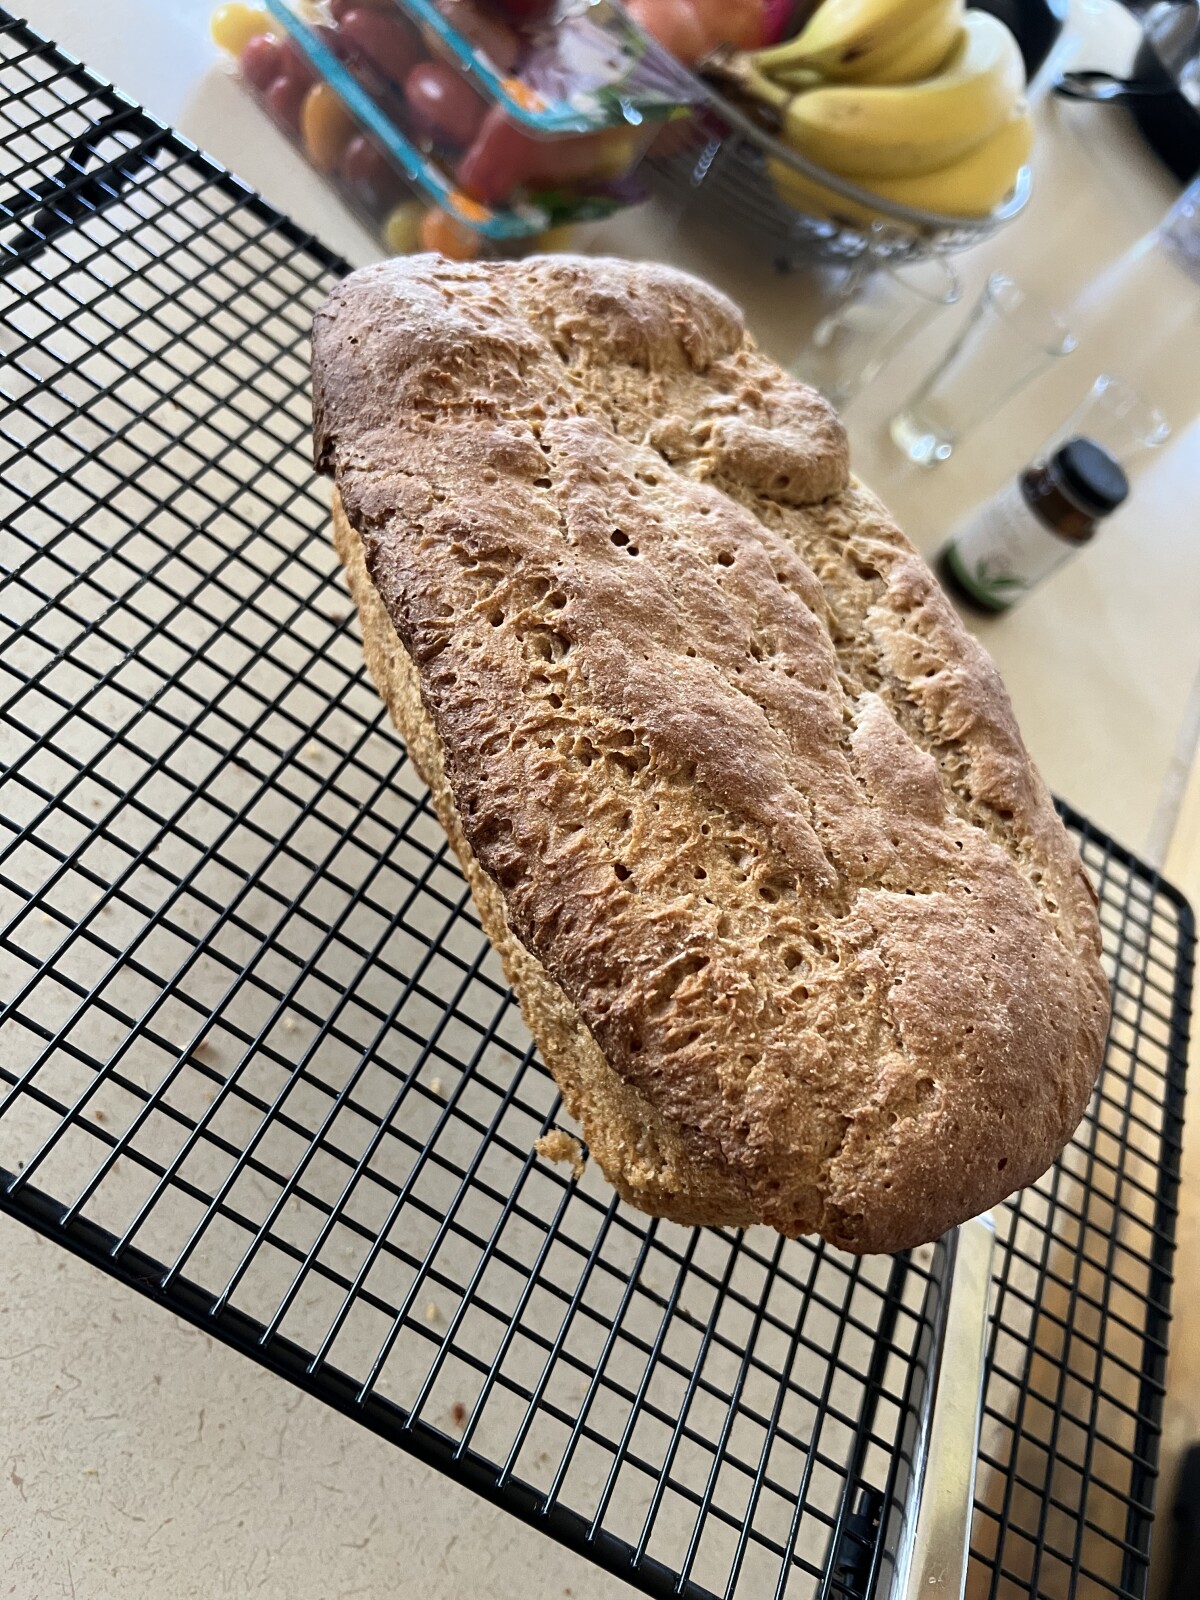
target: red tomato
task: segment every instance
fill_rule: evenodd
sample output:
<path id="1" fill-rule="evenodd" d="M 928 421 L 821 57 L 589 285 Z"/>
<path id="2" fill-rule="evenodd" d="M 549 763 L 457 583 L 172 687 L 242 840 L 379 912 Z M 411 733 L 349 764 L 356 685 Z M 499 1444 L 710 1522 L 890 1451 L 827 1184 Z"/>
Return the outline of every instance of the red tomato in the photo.
<path id="1" fill-rule="evenodd" d="M 276 40 L 261 34 L 246 45 L 239 59 L 240 71 L 249 83 L 258 90 L 265 91 L 275 80 L 283 75 L 282 49 Z"/>
<path id="2" fill-rule="evenodd" d="M 695 116 L 663 123 L 654 137 L 649 151 L 658 159 L 668 159 L 679 154 L 701 138 L 698 121 Z"/>
<path id="3" fill-rule="evenodd" d="M 521 55 L 521 43 L 513 29 L 503 20 L 484 11 L 471 0 L 444 0 L 441 10 L 447 22 L 483 54 L 501 76 L 510 73 Z"/>
<path id="4" fill-rule="evenodd" d="M 372 216 L 387 213 L 406 196 L 407 186 L 376 144 L 365 135 L 359 134 L 350 139 L 339 162 L 338 171 L 355 198 Z"/>
<path id="5" fill-rule="evenodd" d="M 271 83 L 265 92 L 264 100 L 274 116 L 286 129 L 295 134 L 299 134 L 302 105 L 309 91 L 309 84 L 288 76 L 279 76 Z"/>
<path id="6" fill-rule="evenodd" d="M 555 0 L 492 0 L 495 8 L 516 25 L 520 27 L 541 21 L 554 9 Z"/>
<path id="7" fill-rule="evenodd" d="M 444 62 L 426 61 L 413 66 L 405 80 L 404 93 L 414 123 L 419 133 L 458 148 L 467 147 L 478 132 L 486 111 L 485 103 L 459 72 Z"/>
<path id="8" fill-rule="evenodd" d="M 307 89 L 316 83 L 318 75 L 306 56 L 295 41 L 289 38 L 280 42 L 280 64 L 279 75 L 301 84 Z"/>
<path id="9" fill-rule="evenodd" d="M 397 84 L 401 84 L 409 71 L 424 53 L 415 33 L 399 15 L 389 15 L 357 4 L 342 12 L 337 31 L 337 45 L 340 54 L 353 65 L 357 58 Z"/>
<path id="10" fill-rule="evenodd" d="M 536 157 L 536 148 L 539 143 L 510 120 L 499 106 L 493 106 L 488 111 L 474 141 L 458 165 L 457 178 L 459 186 L 472 199 L 490 205 L 500 205 L 524 182 Z"/>

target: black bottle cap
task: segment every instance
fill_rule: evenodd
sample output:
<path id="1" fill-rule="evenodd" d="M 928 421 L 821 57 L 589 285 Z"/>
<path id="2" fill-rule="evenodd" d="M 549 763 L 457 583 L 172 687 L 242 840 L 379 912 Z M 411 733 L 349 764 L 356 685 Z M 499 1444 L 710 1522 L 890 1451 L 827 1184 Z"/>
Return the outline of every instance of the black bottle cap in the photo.
<path id="1" fill-rule="evenodd" d="M 1107 451 L 1090 439 L 1076 438 L 1069 441 L 1055 452 L 1050 464 L 1064 491 L 1088 514 L 1099 517 L 1109 514 L 1125 500 L 1129 491 L 1128 479 L 1119 462 Z"/>

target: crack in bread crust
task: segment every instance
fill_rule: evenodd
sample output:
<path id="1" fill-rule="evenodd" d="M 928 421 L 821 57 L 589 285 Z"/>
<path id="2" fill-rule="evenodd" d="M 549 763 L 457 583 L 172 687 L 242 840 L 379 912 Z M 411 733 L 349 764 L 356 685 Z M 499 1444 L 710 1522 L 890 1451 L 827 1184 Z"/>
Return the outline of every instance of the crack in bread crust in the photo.
<path id="1" fill-rule="evenodd" d="M 426 780 L 540 1046 L 609 1180 L 642 1209 L 688 1222 L 766 1222 L 786 1233 L 815 1231 L 850 1249 L 894 1249 L 929 1239 L 1041 1174 L 1077 1125 L 1099 1065 L 1108 1008 L 1094 905 L 1081 865 L 1023 748 L 998 676 L 880 504 L 849 477 L 844 435 L 825 403 L 755 352 L 736 309 L 708 287 L 663 268 L 562 257 L 489 267 L 413 258 L 363 270 L 336 290 L 314 325 L 316 461 L 337 474 L 337 539 L 360 608 L 369 663 Z"/>
<path id="2" fill-rule="evenodd" d="M 686 1141 L 663 1121 L 613 1072 L 577 1010 L 537 960 L 509 930 L 500 889 L 481 868 L 465 838 L 446 774 L 442 743 L 422 701 L 417 670 L 398 637 L 366 567 L 361 540 L 349 524 L 335 490 L 333 510 L 334 542 L 359 613 L 368 669 L 431 796 L 437 815 L 462 865 L 487 938 L 497 950 L 528 1025 L 561 1090 L 569 1113 L 581 1123 L 590 1148 L 625 1199 L 647 1211 L 687 1224 L 747 1224 L 755 1220 L 753 1209 L 724 1171 L 711 1169 L 686 1148 Z"/>

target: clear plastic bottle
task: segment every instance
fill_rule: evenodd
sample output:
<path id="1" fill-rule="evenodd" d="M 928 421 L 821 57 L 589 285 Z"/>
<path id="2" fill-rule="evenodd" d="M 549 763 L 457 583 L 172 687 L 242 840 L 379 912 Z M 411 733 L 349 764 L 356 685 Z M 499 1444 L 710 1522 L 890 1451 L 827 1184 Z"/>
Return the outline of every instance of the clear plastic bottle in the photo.
<path id="1" fill-rule="evenodd" d="M 1009 609 L 1092 539 L 1099 521 L 1117 508 L 1128 495 L 1128 482 L 1121 464 L 1107 451 L 1090 439 L 1075 438 L 1062 445 L 1045 461 L 1031 464 L 1017 479 L 979 509 L 951 537 L 939 555 L 939 571 L 951 592 L 973 607 L 995 613 Z"/>

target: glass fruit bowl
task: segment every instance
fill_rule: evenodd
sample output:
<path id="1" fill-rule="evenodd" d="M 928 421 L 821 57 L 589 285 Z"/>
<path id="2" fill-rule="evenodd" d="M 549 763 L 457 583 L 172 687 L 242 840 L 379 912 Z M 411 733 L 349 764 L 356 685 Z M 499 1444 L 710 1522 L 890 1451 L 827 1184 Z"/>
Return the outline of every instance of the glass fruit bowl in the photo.
<path id="1" fill-rule="evenodd" d="M 815 261 L 846 262 L 868 251 L 901 257 L 958 252 L 974 245 L 1015 219 L 1029 201 L 1032 177 L 1028 159 L 1021 162 L 1007 194 L 985 214 L 967 216 L 921 207 L 879 193 L 812 160 L 777 135 L 771 108 L 752 100 L 718 61 L 712 78 L 697 79 L 704 89 L 704 103 L 685 125 L 664 127 L 648 153 L 643 171 L 660 193 L 685 213 L 695 209 L 729 229 L 781 267 Z"/>

